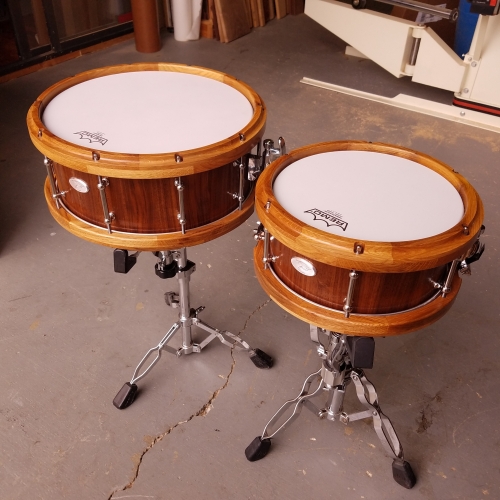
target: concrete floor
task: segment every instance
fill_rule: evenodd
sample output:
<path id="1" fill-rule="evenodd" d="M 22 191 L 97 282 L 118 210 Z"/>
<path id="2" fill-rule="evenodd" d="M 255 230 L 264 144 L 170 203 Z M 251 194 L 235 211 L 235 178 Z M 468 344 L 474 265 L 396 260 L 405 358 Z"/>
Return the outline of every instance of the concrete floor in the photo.
<path id="1" fill-rule="evenodd" d="M 0 498 L 5 499 L 178 499 L 196 498 L 272 499 L 465 499 L 500 498 L 499 369 L 498 265 L 500 142 L 495 134 L 300 84 L 304 76 L 391 96 L 401 92 L 446 102 L 450 94 L 394 78 L 369 61 L 345 58 L 343 43 L 304 15 L 277 20 L 228 45 L 209 40 L 181 44 L 165 33 L 162 52 L 148 55 L 136 53 L 132 40 L 0 85 L 1 135 L 0 338 Z M 320 420 L 305 409 L 295 423 L 275 441 L 269 455 L 260 462 L 248 463 L 243 452 L 281 403 L 297 394 L 305 377 L 320 366 L 304 323 L 284 312 L 267 298 L 254 276 L 252 260 L 254 217 L 230 234 L 188 251 L 198 268 L 192 279 L 192 305 L 206 305 L 205 321 L 238 334 L 276 359 L 272 370 L 257 370 L 245 355 L 213 343 L 201 354 L 176 359 L 167 354 L 142 383 L 140 397 L 130 408 L 119 412 L 110 403 L 145 351 L 156 344 L 176 318 L 176 311 L 164 305 L 163 293 L 177 284 L 157 279 L 153 271 L 155 257 L 144 253 L 128 276 L 113 273 L 111 250 L 79 239 L 61 229 L 49 215 L 42 193 L 45 172 L 40 153 L 30 144 L 24 119 L 29 106 L 47 86 L 76 73 L 101 66 L 140 61 L 172 61 L 205 66 L 229 73 L 250 84 L 262 97 L 269 108 L 267 137 L 285 136 L 289 149 L 326 140 L 350 139 L 388 142 L 419 150 L 450 164 L 472 182 L 485 203 L 487 251 L 464 283 L 453 309 L 437 323 L 416 333 L 377 340 L 374 368 L 366 373 L 378 389 L 382 409 L 392 420 L 419 481 L 412 491 L 403 489 L 391 478 L 391 459 L 384 453 L 369 421 L 347 425 Z"/>

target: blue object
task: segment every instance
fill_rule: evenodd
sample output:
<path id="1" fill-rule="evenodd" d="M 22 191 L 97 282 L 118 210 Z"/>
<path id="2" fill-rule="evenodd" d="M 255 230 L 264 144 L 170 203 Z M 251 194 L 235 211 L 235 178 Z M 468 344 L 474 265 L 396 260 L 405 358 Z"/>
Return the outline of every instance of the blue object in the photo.
<path id="1" fill-rule="evenodd" d="M 462 58 L 469 52 L 470 47 L 473 37 L 479 15 L 479 14 L 470 13 L 471 4 L 465 0 L 459 0 L 459 14 L 456 26 L 454 49 L 457 54 Z"/>

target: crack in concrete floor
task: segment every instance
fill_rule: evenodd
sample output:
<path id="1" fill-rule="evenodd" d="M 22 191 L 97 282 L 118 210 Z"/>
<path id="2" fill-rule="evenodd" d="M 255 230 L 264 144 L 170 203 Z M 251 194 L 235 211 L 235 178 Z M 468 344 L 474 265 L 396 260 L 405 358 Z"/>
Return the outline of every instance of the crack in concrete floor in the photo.
<path id="1" fill-rule="evenodd" d="M 213 393 L 209 400 L 195 413 L 185 420 L 180 421 L 172 426 L 164 432 L 155 437 L 151 443 L 145 448 L 138 459 L 134 476 L 124 488 L 119 488 L 113 491 L 109 496 L 107 500 L 112 500 L 115 494 L 128 490 L 132 488 L 139 475 L 141 466 L 145 455 L 159 442 L 163 440 L 167 436 L 176 428 L 189 422 L 199 416 L 206 416 L 212 407 L 212 403 L 227 386 L 235 367 L 236 361 L 233 354 L 234 346 L 233 346 L 230 351 L 232 362 L 229 372 L 223 385 Z M 242 329 L 237 334 L 239 337 L 244 332 L 251 318 L 268 304 L 272 299 L 268 299 L 251 312 L 244 324 Z"/>

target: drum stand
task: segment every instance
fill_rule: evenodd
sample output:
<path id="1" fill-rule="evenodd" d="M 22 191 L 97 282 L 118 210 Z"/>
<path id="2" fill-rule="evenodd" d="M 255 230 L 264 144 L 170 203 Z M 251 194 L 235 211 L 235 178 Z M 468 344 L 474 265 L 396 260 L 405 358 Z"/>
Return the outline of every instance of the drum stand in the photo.
<path id="1" fill-rule="evenodd" d="M 300 393 L 296 398 L 286 401 L 266 425 L 261 436 L 255 438 L 245 451 L 248 461 L 255 461 L 266 457 L 271 445 L 271 439 L 291 424 L 299 415 L 304 405 L 319 417 L 332 421 L 337 419 L 344 424 L 366 418 L 371 418 L 377 435 L 385 449 L 394 458 L 392 468 L 395 481 L 406 488 L 411 489 L 417 481 L 409 463 L 404 460 L 402 447 L 390 420 L 382 413 L 375 388 L 364 375 L 362 368 L 371 368 L 373 364 L 374 342 L 373 337 L 355 337 L 327 331 L 311 325 L 311 338 L 317 346 L 317 351 L 323 362 L 321 368 L 306 378 Z M 346 388 L 351 381 L 354 385 L 359 400 L 366 410 L 349 414 L 343 411 L 343 402 Z M 320 409 L 310 400 L 324 391 L 328 393 L 326 406 Z M 328 334 L 328 342 L 325 346 L 320 340 L 320 334 Z M 314 390 L 310 391 L 311 384 L 319 377 L 319 384 Z M 292 412 L 287 418 L 285 414 L 290 408 Z"/>
<path id="2" fill-rule="evenodd" d="M 176 277 L 179 283 L 179 293 L 169 292 L 165 293 L 165 300 L 168 305 L 174 308 L 179 308 L 179 320 L 175 322 L 156 346 L 149 349 L 136 368 L 130 382 L 125 383 L 112 402 L 116 408 L 123 409 L 129 406 L 134 402 L 138 389 L 136 383 L 148 374 L 160 359 L 163 350 L 179 356 L 194 353 L 200 353 L 203 348 L 216 338 L 226 346 L 239 350 L 246 351 L 255 365 L 259 368 L 270 368 L 273 363 L 272 358 L 259 349 L 253 349 L 237 335 L 210 326 L 198 318 L 199 314 L 205 307 L 191 308 L 189 298 L 189 283 L 191 274 L 196 270 L 195 264 L 187 259 L 185 247 L 177 251 L 171 251 L 155 252 L 160 261 L 155 266 L 156 274 L 163 279 Z M 128 255 L 128 251 L 116 249 L 114 255 L 116 272 L 127 273 L 136 262 L 136 255 Z M 210 333 L 199 345 L 193 342 L 191 331 L 193 324 Z M 180 329 L 182 333 L 182 346 L 177 350 L 167 344 Z M 153 360 L 147 363 L 154 356 Z M 148 364 L 144 370 L 143 367 Z"/>

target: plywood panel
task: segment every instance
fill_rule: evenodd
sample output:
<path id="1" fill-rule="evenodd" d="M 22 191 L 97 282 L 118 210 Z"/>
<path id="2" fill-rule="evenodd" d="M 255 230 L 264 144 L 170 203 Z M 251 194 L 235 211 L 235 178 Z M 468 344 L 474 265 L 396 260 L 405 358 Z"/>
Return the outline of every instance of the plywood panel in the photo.
<path id="1" fill-rule="evenodd" d="M 288 14 L 295 15 L 305 12 L 304 11 L 305 0 L 286 0 L 287 6 L 287 10 Z"/>
<path id="2" fill-rule="evenodd" d="M 215 4 L 221 41 L 226 43 L 245 35 L 250 32 L 250 28 L 248 25 L 248 20 L 245 0 L 215 0 Z"/>
<path id="3" fill-rule="evenodd" d="M 265 18 L 266 22 L 275 18 L 275 0 L 264 0 L 264 6 Z"/>
<path id="4" fill-rule="evenodd" d="M 288 0 L 275 0 L 276 14 L 277 19 L 281 19 L 287 15 L 287 8 L 286 1 Z"/>
<path id="5" fill-rule="evenodd" d="M 250 28 L 253 28 L 252 9 L 251 6 L 251 1 L 253 0 L 245 0 L 246 11 L 248 20 L 248 24 Z"/>
<path id="6" fill-rule="evenodd" d="M 259 25 L 261 26 L 265 26 L 266 22 L 264 6 L 264 0 L 257 0 L 258 13 L 259 19 Z"/>
<path id="7" fill-rule="evenodd" d="M 252 19 L 252 27 L 260 27 L 265 25 L 265 20 L 264 11 L 263 0 L 250 0 L 251 13 Z"/>

